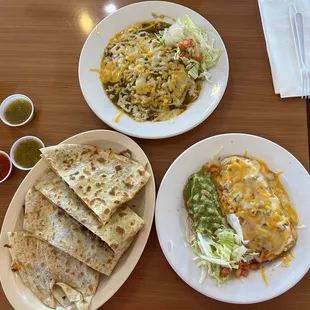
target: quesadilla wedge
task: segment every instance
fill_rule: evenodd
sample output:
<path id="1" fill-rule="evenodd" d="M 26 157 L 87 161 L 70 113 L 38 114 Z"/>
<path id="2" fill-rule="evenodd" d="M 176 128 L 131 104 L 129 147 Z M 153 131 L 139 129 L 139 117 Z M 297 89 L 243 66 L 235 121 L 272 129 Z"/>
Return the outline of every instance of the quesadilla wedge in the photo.
<path id="1" fill-rule="evenodd" d="M 73 144 L 64 144 L 41 149 L 43 157 L 51 167 L 75 192 L 85 204 L 96 213 L 101 222 L 105 224 L 116 210 L 124 203 L 132 199 L 136 194 L 146 183 L 149 179 L 150 175 L 142 165 L 124 156 L 113 153 L 110 149 L 106 150 L 96 146 Z"/>
<path id="2" fill-rule="evenodd" d="M 18 272 L 23 283 L 48 307 L 55 309 L 56 305 L 54 297 L 54 287 L 57 296 L 59 296 L 59 292 L 55 286 L 59 283 L 60 287 L 65 289 L 62 297 L 63 305 L 69 305 L 68 299 L 74 300 L 73 305 L 80 310 L 87 310 L 92 299 L 96 291 L 99 281 L 99 273 L 74 258 L 43 241 L 23 231 L 14 232 L 8 233 L 9 243 L 8 247 L 12 258 L 12 271 Z M 75 295 L 79 297 L 74 299 L 71 295 Z"/>
<path id="3" fill-rule="evenodd" d="M 122 254 L 129 246 L 134 237 L 144 225 L 144 221 L 131 209 L 125 206 L 118 208 L 107 223 L 106 226 L 102 224 L 96 214 L 82 202 L 68 185 L 52 170 L 48 170 L 43 175 L 35 184 L 35 189 L 37 190 L 55 205 L 64 210 L 77 221 L 87 228 L 110 246 L 112 250 L 116 253 Z"/>
<path id="4" fill-rule="evenodd" d="M 92 268 L 107 275 L 110 275 L 117 262 L 119 257 L 101 240 L 96 236 L 82 226 L 78 224 L 62 210 L 51 203 L 39 192 L 32 187 L 26 195 L 24 224 L 23 227 L 25 230 L 46 241 L 50 244 L 69 254 Z"/>

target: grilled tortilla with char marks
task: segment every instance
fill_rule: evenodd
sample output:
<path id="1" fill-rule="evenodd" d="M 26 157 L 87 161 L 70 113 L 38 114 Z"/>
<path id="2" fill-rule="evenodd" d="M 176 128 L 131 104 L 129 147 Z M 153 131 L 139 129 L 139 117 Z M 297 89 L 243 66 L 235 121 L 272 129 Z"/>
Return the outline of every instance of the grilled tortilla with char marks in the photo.
<path id="1" fill-rule="evenodd" d="M 35 184 L 35 188 L 55 205 L 64 210 L 77 221 L 87 228 L 109 245 L 114 252 L 120 254 L 124 253 L 131 243 L 135 236 L 144 225 L 143 219 L 138 216 L 133 210 L 126 206 L 120 207 L 112 216 L 105 226 L 99 220 L 96 214 L 82 202 L 68 185 L 52 170 L 47 170 Z"/>
<path id="2" fill-rule="evenodd" d="M 146 183 L 150 176 L 144 167 L 140 164 L 121 155 L 114 153 L 110 150 L 106 150 L 96 146 L 72 144 L 63 144 L 61 145 L 40 149 L 44 158 L 55 172 L 69 185 L 80 198 L 99 218 L 102 223 L 106 224 L 114 212 L 123 204 L 133 198 L 136 194 Z"/>
<path id="3" fill-rule="evenodd" d="M 18 272 L 23 283 L 47 306 L 54 309 L 57 306 L 54 298 L 55 291 L 59 296 L 59 287 L 64 287 L 67 293 L 64 293 L 63 300 L 64 304 L 73 306 L 70 300 L 76 300 L 72 303 L 80 310 L 87 310 L 92 299 L 96 291 L 99 281 L 99 273 L 71 256 L 26 232 L 22 231 L 8 233 L 9 244 L 8 246 L 12 259 L 12 271 Z M 68 293 L 70 290 L 70 297 Z"/>
<path id="4" fill-rule="evenodd" d="M 110 275 L 119 258 L 105 243 L 96 236 L 82 226 L 77 223 L 62 210 L 52 204 L 39 192 L 32 187 L 26 195 L 24 224 L 22 228 L 31 233 L 72 256 L 96 270 L 107 275 Z"/>

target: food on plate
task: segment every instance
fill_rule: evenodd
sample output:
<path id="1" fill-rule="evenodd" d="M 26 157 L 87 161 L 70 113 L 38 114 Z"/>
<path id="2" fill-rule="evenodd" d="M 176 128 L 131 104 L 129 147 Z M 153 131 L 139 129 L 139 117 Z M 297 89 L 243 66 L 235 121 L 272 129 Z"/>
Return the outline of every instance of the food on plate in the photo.
<path id="1" fill-rule="evenodd" d="M 123 204 L 133 198 L 137 193 L 146 183 L 150 176 L 147 170 L 140 164 L 121 155 L 115 153 L 110 150 L 106 150 L 96 146 L 72 144 L 63 144 L 58 146 L 48 147 L 41 150 L 43 157 L 51 167 L 74 191 L 77 195 L 98 217 L 102 224 L 106 224 L 115 211 Z"/>
<path id="2" fill-rule="evenodd" d="M 55 205 L 67 212 L 72 217 L 108 244 L 115 253 L 123 253 L 129 246 L 137 233 L 141 230 L 144 225 L 144 221 L 131 208 L 124 206 L 120 207 L 111 217 L 105 226 L 100 222 L 96 214 L 84 204 L 60 177 L 53 170 L 48 170 L 35 184 L 35 188 Z"/>
<path id="3" fill-rule="evenodd" d="M 106 275 L 110 275 L 119 258 L 110 248 L 97 237 L 80 225 L 75 222 L 63 211 L 49 202 L 42 194 L 31 187 L 26 196 L 25 203 L 25 213 L 23 229 L 46 241 L 50 244 L 65 252 L 84 263 L 90 267 Z"/>
<path id="4" fill-rule="evenodd" d="M 219 283 L 235 277 L 247 276 L 250 270 L 259 270 L 261 263 L 273 260 L 289 251 L 296 244 L 297 236 L 295 227 L 298 223 L 298 216 L 284 188 L 279 179 L 279 173 L 272 172 L 264 162 L 258 159 L 234 156 L 209 163 L 198 172 L 190 176 L 183 193 L 186 208 L 189 218 L 189 230 L 186 235 L 193 249 L 199 267 L 202 267 L 201 283 L 208 272 Z"/>
<path id="5" fill-rule="evenodd" d="M 16 164 L 23 168 L 32 168 L 41 158 L 40 150 L 43 146 L 41 142 L 40 143 L 37 139 L 31 138 L 26 139 L 21 141 L 17 144 L 13 154 Z"/>
<path id="6" fill-rule="evenodd" d="M 26 194 L 23 227 L 24 231 L 9 233 L 9 244 L 5 246 L 10 249 L 13 263 L 13 271 L 18 271 L 24 284 L 32 290 L 47 307 L 55 308 L 59 304 L 66 309 L 87 310 L 98 285 L 99 279 L 99 273 L 110 276 L 118 261 L 132 243 L 135 237 L 145 224 L 142 218 L 126 205 L 147 182 L 150 176 L 146 166 L 128 158 L 132 156 L 131 152 L 127 150 L 117 154 L 108 149 L 104 149 L 94 146 L 74 144 L 66 144 L 42 149 L 42 156 L 49 166 L 30 188 Z"/>
<path id="7" fill-rule="evenodd" d="M 31 104 L 28 100 L 20 98 L 14 100 L 8 104 L 5 108 L 4 113 L 4 117 L 6 121 L 13 125 L 16 125 L 24 123 L 30 116 L 32 112 L 32 106 Z"/>
<path id="8" fill-rule="evenodd" d="M 200 171 L 191 175 L 184 189 L 183 196 L 185 201 L 185 205 L 189 215 L 189 230 L 187 236 L 188 242 L 190 243 L 198 261 L 198 266 L 203 267 L 200 282 L 202 283 L 207 273 L 216 279 L 218 283 L 222 282 L 231 277 L 231 273 L 238 270 L 239 266 L 242 261 L 248 262 L 252 261 L 256 254 L 252 251 L 246 248 L 241 229 L 235 232 L 228 224 L 224 216 L 221 215 L 220 208 L 220 202 L 217 193 L 216 185 L 212 179 L 211 174 L 203 167 Z"/>
<path id="9" fill-rule="evenodd" d="M 184 112 L 192 102 L 197 99 L 201 90 L 203 80 L 210 79 L 209 69 L 217 64 L 216 63 L 222 52 L 214 49 L 214 40 L 209 38 L 206 31 L 196 26 L 189 17 L 185 16 L 183 20 L 178 20 L 172 25 L 162 21 L 148 21 L 136 23 L 116 34 L 109 42 L 105 50 L 101 63 L 100 78 L 107 96 L 118 108 L 125 112 L 135 120 L 140 122 L 147 121 L 162 121 L 170 119 Z"/>
<path id="10" fill-rule="evenodd" d="M 268 167 L 264 162 L 254 159 L 235 156 L 224 159 L 221 163 L 219 172 L 216 177 L 221 201 L 222 212 L 225 216 L 229 214 L 235 214 L 240 222 L 245 240 L 249 240 L 248 247 L 260 253 L 259 262 L 270 261 L 287 251 L 296 244 L 297 236 L 296 231 L 294 226 L 298 224 L 298 217 L 277 175 L 268 169 Z"/>
<path id="11" fill-rule="evenodd" d="M 104 225 L 105 229 L 103 239 L 111 248 L 115 253 L 117 255 L 124 253 L 128 248 L 134 239 L 135 235 L 143 228 L 144 224 L 144 220 L 137 215 L 130 207 L 122 206 L 116 211 L 105 226 Z"/>
<path id="12" fill-rule="evenodd" d="M 53 309 L 56 308 L 55 295 L 59 296 L 60 289 L 63 291 L 62 302 L 67 305 L 66 309 L 78 307 L 76 308 L 80 310 L 87 310 L 98 285 L 99 279 L 99 273 L 74 258 L 43 241 L 29 234 L 22 231 L 8 233 L 9 244 L 7 245 L 12 257 L 12 263 L 11 268 L 13 272 L 18 272 L 23 283 L 47 306 Z"/>

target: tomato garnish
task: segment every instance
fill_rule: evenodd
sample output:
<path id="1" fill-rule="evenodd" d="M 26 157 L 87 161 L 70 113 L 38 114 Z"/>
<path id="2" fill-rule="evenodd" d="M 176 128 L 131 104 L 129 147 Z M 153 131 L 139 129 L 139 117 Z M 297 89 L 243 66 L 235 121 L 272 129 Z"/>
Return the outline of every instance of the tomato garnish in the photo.
<path id="1" fill-rule="evenodd" d="M 229 268 L 223 268 L 220 273 L 221 278 L 222 277 L 225 277 L 229 275 L 231 271 Z"/>

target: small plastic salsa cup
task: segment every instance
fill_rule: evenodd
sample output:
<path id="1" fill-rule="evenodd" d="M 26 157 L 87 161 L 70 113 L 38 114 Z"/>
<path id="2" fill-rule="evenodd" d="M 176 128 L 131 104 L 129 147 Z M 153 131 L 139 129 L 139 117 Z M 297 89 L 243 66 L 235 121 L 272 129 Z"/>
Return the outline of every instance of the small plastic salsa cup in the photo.
<path id="1" fill-rule="evenodd" d="M 40 148 L 44 148 L 45 147 L 43 142 L 38 138 L 34 136 L 24 136 L 16 141 L 12 146 L 10 152 L 10 157 L 14 166 L 19 169 L 22 170 L 31 170 L 35 165 L 40 158 L 39 151 Z M 26 165 L 28 166 L 23 166 L 16 157 L 18 151 L 22 151 L 21 154 L 22 155 L 24 160 L 28 161 L 32 159 L 31 156 L 39 157 L 37 161 L 36 159 L 32 166 Z M 35 142 L 33 146 L 29 144 L 33 142 Z M 28 141 L 29 147 L 25 145 Z M 24 147 L 22 150 L 19 148 Z M 32 147 L 34 148 L 36 149 L 32 149 Z"/>
<path id="2" fill-rule="evenodd" d="M 24 125 L 30 122 L 32 119 L 34 115 L 34 105 L 30 98 L 22 94 L 15 94 L 5 98 L 0 107 L 0 119 L 7 125 L 12 127 L 16 127 Z M 13 102 L 18 101 L 18 100 L 25 101 L 29 102 L 30 107 L 29 116 L 25 119 L 24 120 L 17 123 L 13 123 L 9 121 L 6 117 L 6 111 Z"/>

